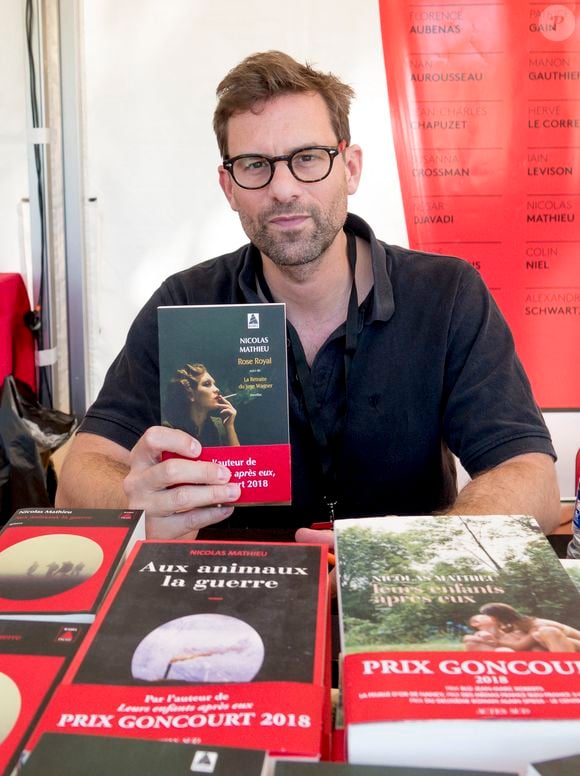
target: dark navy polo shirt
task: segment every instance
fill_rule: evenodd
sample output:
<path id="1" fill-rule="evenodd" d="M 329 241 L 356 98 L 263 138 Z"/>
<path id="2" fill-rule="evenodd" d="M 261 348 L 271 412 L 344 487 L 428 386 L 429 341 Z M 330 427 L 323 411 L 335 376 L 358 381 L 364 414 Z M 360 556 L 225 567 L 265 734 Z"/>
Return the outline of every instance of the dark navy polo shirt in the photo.
<path id="1" fill-rule="evenodd" d="M 322 346 L 311 367 L 311 377 L 332 451 L 332 477 L 323 479 L 319 451 L 308 419 L 291 349 L 289 353 L 289 390 L 293 504 L 287 507 L 242 507 L 221 526 L 297 527 L 326 518 L 325 496 L 337 501 L 336 516 L 431 513 L 451 505 L 457 492 L 451 450 L 472 476 L 521 453 L 540 452 L 555 456 L 549 434 L 515 350 L 510 330 L 477 271 L 467 262 L 454 258 L 418 252 L 378 242 L 366 222 L 350 214 L 345 225 L 370 244 L 375 285 L 358 309 L 358 339 L 346 392 L 344 363 L 345 325 L 340 326 Z M 148 301 L 131 326 L 125 346 L 108 371 L 103 387 L 79 430 L 101 435 L 131 450 L 145 429 L 160 422 L 158 363 L 157 306 L 166 305 L 242 303 L 259 301 L 255 266 L 261 259 L 256 248 L 248 244 L 235 252 L 197 265 L 168 278 Z"/>

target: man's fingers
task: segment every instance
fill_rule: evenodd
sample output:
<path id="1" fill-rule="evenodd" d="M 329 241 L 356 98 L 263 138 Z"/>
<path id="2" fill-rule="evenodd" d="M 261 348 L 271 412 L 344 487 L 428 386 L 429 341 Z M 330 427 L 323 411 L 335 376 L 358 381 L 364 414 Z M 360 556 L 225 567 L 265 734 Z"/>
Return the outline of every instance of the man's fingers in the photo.
<path id="1" fill-rule="evenodd" d="M 190 512 L 191 510 L 215 505 L 227 504 L 238 500 L 241 494 L 241 487 L 239 483 L 229 483 L 225 485 L 203 485 L 191 486 L 185 485 L 165 491 L 162 495 L 169 503 L 165 514 L 181 513 Z"/>
<path id="2" fill-rule="evenodd" d="M 231 472 L 227 467 L 207 461 L 195 461 L 178 458 L 172 458 L 152 466 L 140 468 L 133 467 L 125 480 L 124 488 L 128 496 L 146 491 L 150 494 L 187 485 L 201 485 L 224 486 L 231 479 Z M 230 498 L 223 498 L 227 501 L 235 498 L 235 494 Z"/>
<path id="3" fill-rule="evenodd" d="M 332 530 L 325 530 L 313 529 L 304 527 L 297 530 L 295 536 L 295 541 L 305 543 L 324 544 L 330 547 L 334 547 L 334 534 Z"/>
<path id="4" fill-rule="evenodd" d="M 233 503 L 239 499 L 242 487 L 237 483 L 229 483 L 225 485 L 184 485 L 159 491 L 149 492 L 147 499 L 147 512 L 157 516 L 166 517 L 176 513 L 181 514 L 188 513 L 194 510 L 209 508 L 216 505 Z M 127 488 L 130 506 L 141 498 L 142 494 L 136 493 L 133 497 Z"/>
<path id="5" fill-rule="evenodd" d="M 154 426 L 148 428 L 131 451 L 131 467 L 135 469 L 144 469 L 160 461 L 163 452 L 169 452 L 191 458 L 197 458 L 201 452 L 201 446 L 198 440 L 183 431 L 162 426 Z"/>
<path id="6" fill-rule="evenodd" d="M 329 550 L 333 549 L 334 545 L 334 532 L 331 530 L 326 530 L 306 528 L 300 528 L 296 531 L 295 540 L 298 542 L 314 544 L 320 544 L 328 546 Z M 337 596 L 337 583 L 335 570 L 333 567 L 329 574 L 329 585 L 332 598 Z M 334 566 L 334 558 L 329 552 L 329 562 Z"/>
<path id="7" fill-rule="evenodd" d="M 195 539 L 198 531 L 202 528 L 224 520 L 233 513 L 233 506 L 215 506 L 190 511 L 165 517 L 146 517 L 146 534 L 148 539 Z"/>
<path id="8" fill-rule="evenodd" d="M 199 442 L 186 433 L 179 430 L 157 426 L 147 430 L 132 450 L 130 456 L 131 468 L 124 480 L 123 486 L 130 508 L 145 508 L 152 535 L 171 537 L 190 535 L 202 527 L 224 519 L 233 511 L 233 507 L 227 505 L 239 500 L 242 486 L 236 482 L 230 482 L 231 472 L 227 467 L 213 462 L 196 460 L 202 450 Z M 177 456 L 161 460 L 162 452 L 172 453 Z M 158 520 L 168 521 L 164 528 Z"/>
<path id="9" fill-rule="evenodd" d="M 150 470 L 152 490 L 184 484 L 204 484 L 221 485 L 229 482 L 231 475 L 230 470 L 225 466 L 208 461 L 194 461 L 177 458 L 170 458 Z"/>

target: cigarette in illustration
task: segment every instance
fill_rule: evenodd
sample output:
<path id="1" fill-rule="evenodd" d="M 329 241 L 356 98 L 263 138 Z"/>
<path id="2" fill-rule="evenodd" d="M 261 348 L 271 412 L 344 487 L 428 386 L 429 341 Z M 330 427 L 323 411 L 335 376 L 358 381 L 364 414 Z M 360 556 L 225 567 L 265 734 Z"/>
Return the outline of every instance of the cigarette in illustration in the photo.
<path id="1" fill-rule="evenodd" d="M 237 393 L 231 393 L 233 394 L 229 394 L 221 397 L 224 399 L 227 399 L 237 395 Z"/>
<path id="2" fill-rule="evenodd" d="M 230 652 L 234 652 L 234 653 L 243 651 L 246 646 L 246 640 L 243 640 L 236 644 L 218 647 L 218 646 L 204 650 L 199 650 L 174 656 L 168 662 L 163 678 L 167 680 L 172 667 L 176 663 L 186 661 L 191 661 L 203 657 L 210 657 L 223 654 Z"/>

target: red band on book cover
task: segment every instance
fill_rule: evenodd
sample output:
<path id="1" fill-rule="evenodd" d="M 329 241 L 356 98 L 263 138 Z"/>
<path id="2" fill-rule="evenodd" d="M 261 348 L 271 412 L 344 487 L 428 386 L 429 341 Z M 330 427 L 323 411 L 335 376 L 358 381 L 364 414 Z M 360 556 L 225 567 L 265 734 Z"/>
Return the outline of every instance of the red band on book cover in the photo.
<path id="1" fill-rule="evenodd" d="M 233 685 L 161 685 L 135 687 L 104 685 L 62 685 L 58 688 L 31 741 L 33 747 L 42 732 L 90 733 L 95 735 L 136 737 L 154 740 L 175 740 L 183 742 L 265 749 L 272 753 L 318 757 L 320 753 L 324 687 L 300 683 L 276 682 Z"/>
<path id="2" fill-rule="evenodd" d="M 503 719 L 538 720 L 577 719 L 580 700 L 580 656 L 574 653 L 528 652 L 480 652 L 476 655 L 447 652 L 377 652 L 354 654 L 345 657 L 343 667 L 345 725 L 370 722 L 437 719 Z"/>
<path id="3" fill-rule="evenodd" d="M 2 695 L 0 699 L 3 715 L 4 735 L 0 742 L 0 773 L 10 773 L 12 768 L 7 768 L 9 761 L 12 765 L 15 755 L 26 739 L 27 731 L 63 665 L 64 658 L 55 656 L 12 654 L 2 654 Z"/>
<path id="4" fill-rule="evenodd" d="M 289 444 L 276 444 L 274 445 L 253 445 L 210 447 L 203 448 L 198 460 L 209 461 L 227 466 L 232 473 L 231 482 L 239 482 L 241 486 L 241 495 L 236 504 L 271 503 L 291 503 L 291 460 Z M 163 460 L 174 457 L 183 457 L 170 452 L 165 452 L 161 455 Z"/>

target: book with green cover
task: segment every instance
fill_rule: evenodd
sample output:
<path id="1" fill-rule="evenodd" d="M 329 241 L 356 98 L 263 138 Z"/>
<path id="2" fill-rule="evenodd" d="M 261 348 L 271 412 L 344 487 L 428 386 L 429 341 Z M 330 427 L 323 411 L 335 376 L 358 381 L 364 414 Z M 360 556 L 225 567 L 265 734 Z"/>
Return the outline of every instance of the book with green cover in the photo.
<path id="1" fill-rule="evenodd" d="M 291 500 L 290 459 L 285 304 L 279 303 L 264 304 L 179 306 L 158 308 L 161 424 L 185 430 L 199 440 L 202 446 L 201 459 L 222 463 L 232 471 L 232 480 L 240 483 L 242 491 L 238 505 L 264 503 L 288 504 Z"/>
<path id="2" fill-rule="evenodd" d="M 335 525 L 343 671 L 344 708 L 349 761 L 373 764 L 393 762 L 409 766 L 471 767 L 474 751 L 480 768 L 520 771 L 530 762 L 569 753 L 570 743 L 580 737 L 580 596 L 533 517 L 519 515 L 389 517 L 336 521 Z M 449 747 L 448 734 L 452 728 L 453 745 Z M 422 746 L 413 744 L 419 735 Z"/>

